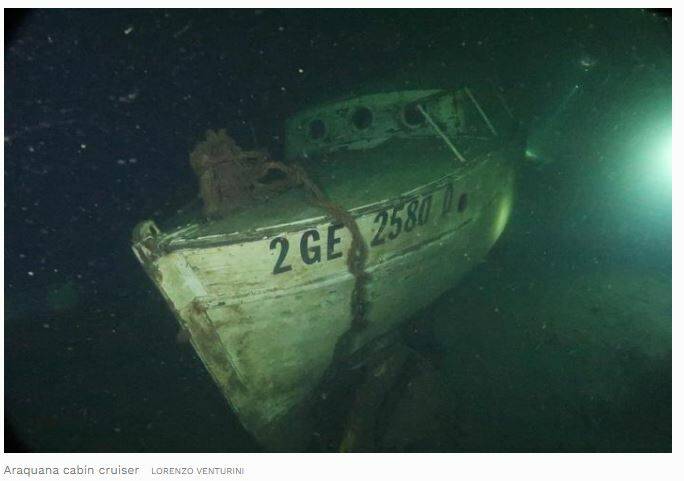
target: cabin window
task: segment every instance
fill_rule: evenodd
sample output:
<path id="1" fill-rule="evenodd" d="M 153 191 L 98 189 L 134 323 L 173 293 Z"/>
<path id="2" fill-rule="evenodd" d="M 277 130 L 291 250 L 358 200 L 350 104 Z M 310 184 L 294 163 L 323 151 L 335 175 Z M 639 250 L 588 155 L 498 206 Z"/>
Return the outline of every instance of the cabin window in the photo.
<path id="1" fill-rule="evenodd" d="M 405 124 L 410 127 L 414 128 L 424 124 L 425 123 L 425 119 L 422 113 L 418 109 L 418 105 L 414 103 L 406 105 L 403 111 L 403 119 Z"/>
<path id="2" fill-rule="evenodd" d="M 457 208 L 459 213 L 461 213 L 465 211 L 467 207 L 468 203 L 468 199 L 467 194 L 463 193 L 459 198 Z"/>
<path id="3" fill-rule="evenodd" d="M 373 113 L 369 108 L 365 107 L 358 107 L 354 112 L 351 118 L 352 124 L 359 130 L 364 130 L 368 128 L 372 124 L 373 118 Z"/>
<path id="4" fill-rule="evenodd" d="M 319 140 L 323 138 L 326 134 L 327 130 L 326 125 L 323 121 L 319 119 L 315 119 L 309 123 L 309 137 L 313 140 Z"/>

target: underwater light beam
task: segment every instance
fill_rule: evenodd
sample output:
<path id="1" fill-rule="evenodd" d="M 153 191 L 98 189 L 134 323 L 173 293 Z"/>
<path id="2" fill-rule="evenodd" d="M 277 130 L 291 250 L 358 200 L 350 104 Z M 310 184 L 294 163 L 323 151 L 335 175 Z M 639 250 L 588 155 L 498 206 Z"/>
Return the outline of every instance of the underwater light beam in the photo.
<path id="1" fill-rule="evenodd" d="M 662 165 L 665 170 L 671 175 L 672 167 L 672 134 L 671 129 L 660 139 L 660 144 L 657 149 L 656 153 L 658 162 Z"/>

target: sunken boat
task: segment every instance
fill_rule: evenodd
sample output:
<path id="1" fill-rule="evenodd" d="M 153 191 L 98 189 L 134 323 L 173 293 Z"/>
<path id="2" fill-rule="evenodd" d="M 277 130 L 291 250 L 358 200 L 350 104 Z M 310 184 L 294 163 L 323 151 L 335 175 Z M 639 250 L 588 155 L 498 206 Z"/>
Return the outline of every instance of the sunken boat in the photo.
<path id="1" fill-rule="evenodd" d="M 358 95 L 309 107 L 290 117 L 285 124 L 284 157 L 279 169 L 298 181 L 260 202 L 247 203 L 216 216 L 197 215 L 196 219 L 163 230 L 152 219 L 139 223 L 134 230 L 132 244 L 135 255 L 165 299 L 205 366 L 246 429 L 268 447 L 287 418 L 311 395 L 336 361 L 364 355 L 415 313 L 430 304 L 484 258 L 506 226 L 513 203 L 515 166 L 525 150 L 499 93 L 465 86 L 454 89 L 405 90 Z"/>

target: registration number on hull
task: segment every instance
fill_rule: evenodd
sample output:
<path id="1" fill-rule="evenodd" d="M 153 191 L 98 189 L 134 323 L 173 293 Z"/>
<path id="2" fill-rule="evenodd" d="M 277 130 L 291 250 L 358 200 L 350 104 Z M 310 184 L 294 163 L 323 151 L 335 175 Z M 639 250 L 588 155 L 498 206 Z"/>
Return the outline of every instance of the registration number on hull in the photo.
<path id="1" fill-rule="evenodd" d="M 411 198 L 394 206 L 382 209 L 373 214 L 373 230 L 370 245 L 371 249 L 391 242 L 401 236 L 408 235 L 426 225 L 434 214 L 433 200 L 435 191 Z M 339 246 L 341 242 L 340 231 L 345 227 L 339 223 L 330 223 L 326 227 L 307 229 L 300 234 L 297 249 L 297 255 L 305 265 L 309 265 L 333 260 L 342 257 L 343 253 Z M 281 274 L 292 271 L 293 267 L 289 260 L 291 247 L 289 238 L 282 236 L 277 236 L 268 241 L 269 249 L 277 254 L 276 261 L 272 271 L 274 275 Z M 443 189 L 442 201 L 438 207 L 440 218 L 455 210 L 462 213 L 467 207 L 467 196 L 463 193 L 455 202 L 453 185 L 449 183 Z"/>

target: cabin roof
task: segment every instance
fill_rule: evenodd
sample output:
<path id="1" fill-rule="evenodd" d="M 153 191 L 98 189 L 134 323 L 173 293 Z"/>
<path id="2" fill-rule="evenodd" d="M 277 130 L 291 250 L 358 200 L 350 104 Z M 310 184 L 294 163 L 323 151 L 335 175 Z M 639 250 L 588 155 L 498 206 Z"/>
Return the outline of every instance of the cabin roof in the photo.
<path id="1" fill-rule="evenodd" d="M 312 158 L 304 166 L 309 176 L 326 194 L 331 201 L 347 209 L 353 209 L 398 197 L 419 187 L 459 171 L 465 172 L 473 167 L 487 150 L 487 144 L 491 149 L 491 142 L 476 141 L 463 146 L 465 154 L 471 161 L 466 164 L 460 163 L 446 145 L 438 138 L 418 139 L 391 139 L 379 148 L 360 151 L 339 151 L 320 158 Z M 183 225 L 178 224 L 178 219 L 173 220 L 165 238 L 166 244 L 180 244 L 205 237 L 233 235 L 236 239 L 248 236 L 253 237 L 264 229 L 283 225 L 283 233 L 289 224 L 310 219 L 321 219 L 327 217 L 327 212 L 308 201 L 306 193 L 302 187 L 291 189 L 263 202 L 257 202 L 222 219 L 208 222 L 197 219 Z"/>

